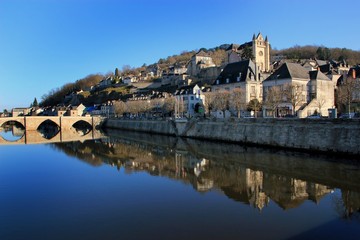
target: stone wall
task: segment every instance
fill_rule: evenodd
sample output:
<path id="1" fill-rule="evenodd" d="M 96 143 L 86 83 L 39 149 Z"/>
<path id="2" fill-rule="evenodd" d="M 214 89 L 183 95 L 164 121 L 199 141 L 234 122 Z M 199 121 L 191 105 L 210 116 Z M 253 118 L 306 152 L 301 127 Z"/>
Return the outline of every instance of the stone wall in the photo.
<path id="1" fill-rule="evenodd" d="M 104 124 L 105 128 L 111 128 L 128 130 L 135 131 L 153 133 L 169 135 L 178 135 L 176 129 L 174 122 L 170 121 L 156 121 L 128 120 L 108 119 Z"/>
<path id="2" fill-rule="evenodd" d="M 320 119 L 231 119 L 227 120 L 207 120 L 201 121 L 193 120 L 186 122 L 158 121 L 109 120 L 105 123 L 105 127 L 131 130 L 136 131 L 174 135 L 185 137 L 202 139 L 219 141 L 236 142 L 246 144 L 251 144 L 314 151 L 356 154 L 360 155 L 360 120 L 340 119 L 328 119 L 324 120 Z"/>

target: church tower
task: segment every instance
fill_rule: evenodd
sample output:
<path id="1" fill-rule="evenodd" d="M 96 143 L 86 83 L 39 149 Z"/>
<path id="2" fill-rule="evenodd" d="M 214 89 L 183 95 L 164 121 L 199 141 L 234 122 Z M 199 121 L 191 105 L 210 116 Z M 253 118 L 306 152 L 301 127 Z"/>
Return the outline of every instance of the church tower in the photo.
<path id="1" fill-rule="evenodd" d="M 270 70 L 270 45 L 267 36 L 266 36 L 265 40 L 260 32 L 255 38 L 255 34 L 253 35 L 252 44 L 252 50 L 254 58 L 255 63 L 258 68 L 261 72 L 269 72 Z"/>

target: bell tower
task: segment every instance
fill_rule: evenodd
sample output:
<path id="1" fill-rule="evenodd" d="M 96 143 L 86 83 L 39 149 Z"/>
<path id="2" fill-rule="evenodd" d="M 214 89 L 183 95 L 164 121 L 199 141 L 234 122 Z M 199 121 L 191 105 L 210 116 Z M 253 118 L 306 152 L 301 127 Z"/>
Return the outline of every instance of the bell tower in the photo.
<path id="1" fill-rule="evenodd" d="M 253 35 L 252 44 L 252 51 L 254 56 L 254 60 L 256 65 L 261 72 L 269 72 L 270 70 L 270 44 L 266 35 L 265 40 L 260 32 L 255 38 L 255 34 Z"/>

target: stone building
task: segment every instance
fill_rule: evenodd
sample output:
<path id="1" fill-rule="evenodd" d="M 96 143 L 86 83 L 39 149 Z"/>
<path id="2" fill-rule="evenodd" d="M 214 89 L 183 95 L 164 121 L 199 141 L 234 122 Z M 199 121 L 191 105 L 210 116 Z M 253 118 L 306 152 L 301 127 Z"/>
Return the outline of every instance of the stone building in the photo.
<path id="1" fill-rule="evenodd" d="M 243 60 L 243 61 L 231 63 L 226 66 L 215 81 L 213 83 L 211 89 L 212 92 L 223 91 L 228 91 L 230 92 L 237 88 L 242 89 L 245 94 L 244 97 L 244 102 L 247 103 L 253 99 L 258 99 L 261 103 L 262 95 L 262 89 L 261 82 L 263 78 L 262 75 L 256 67 L 252 60 Z"/>
<path id="2" fill-rule="evenodd" d="M 193 55 L 187 66 L 187 74 L 191 76 L 195 76 L 195 77 L 199 74 L 202 69 L 216 66 L 213 61 L 211 57 L 206 53 L 202 50 L 201 50 L 194 55 Z"/>
<path id="3" fill-rule="evenodd" d="M 227 60 L 228 63 L 232 63 L 244 60 L 243 55 L 244 51 L 251 50 L 254 59 L 252 59 L 256 66 L 258 66 L 261 72 L 270 72 L 271 68 L 270 67 L 270 44 L 267 37 L 265 37 L 265 40 L 260 32 L 256 37 L 253 35 L 252 41 L 240 45 L 236 44 L 231 44 L 227 50 L 228 59 Z"/>
<path id="4" fill-rule="evenodd" d="M 328 116 L 328 109 L 334 107 L 334 91 L 335 87 L 331 79 L 330 79 L 319 70 L 310 71 L 299 64 L 293 63 L 284 63 L 272 74 L 268 78 L 262 82 L 263 86 L 263 99 L 264 101 L 271 87 L 279 86 L 281 90 L 281 94 L 283 94 L 282 101 L 277 108 L 277 115 L 293 114 L 296 113 L 298 117 L 302 118 L 317 113 L 323 116 Z M 291 86 L 292 95 L 294 99 L 290 99 L 283 91 L 290 87 Z M 265 114 L 268 110 L 265 105 L 263 109 Z"/>

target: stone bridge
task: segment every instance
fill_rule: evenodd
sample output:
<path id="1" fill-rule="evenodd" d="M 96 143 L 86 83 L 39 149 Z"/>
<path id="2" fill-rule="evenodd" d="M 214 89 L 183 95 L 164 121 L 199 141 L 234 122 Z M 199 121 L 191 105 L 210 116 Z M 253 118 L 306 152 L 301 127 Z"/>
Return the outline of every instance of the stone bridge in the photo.
<path id="1" fill-rule="evenodd" d="M 14 117 L 0 118 L 0 127 L 9 122 L 15 122 L 19 123 L 25 127 L 25 133 L 23 137 L 16 141 L 8 141 L 0 137 L 0 144 L 12 145 L 13 144 L 29 144 L 58 142 L 75 141 L 77 140 L 80 141 L 91 139 L 96 139 L 101 137 L 101 133 L 97 129 L 102 123 L 104 119 L 101 117 L 86 117 L 52 116 L 28 116 L 24 117 Z M 50 139 L 44 138 L 37 130 L 40 125 L 47 120 L 51 121 L 60 127 L 60 131 L 57 135 Z M 82 136 L 78 134 L 76 130 L 73 126 L 76 123 L 81 121 L 86 122 L 92 127 L 92 131 L 87 134 Z"/>

